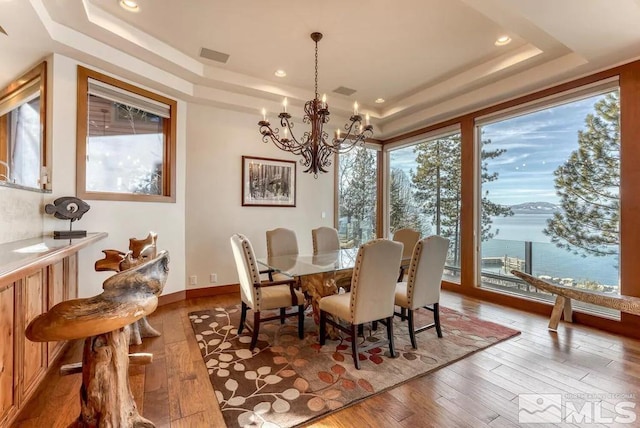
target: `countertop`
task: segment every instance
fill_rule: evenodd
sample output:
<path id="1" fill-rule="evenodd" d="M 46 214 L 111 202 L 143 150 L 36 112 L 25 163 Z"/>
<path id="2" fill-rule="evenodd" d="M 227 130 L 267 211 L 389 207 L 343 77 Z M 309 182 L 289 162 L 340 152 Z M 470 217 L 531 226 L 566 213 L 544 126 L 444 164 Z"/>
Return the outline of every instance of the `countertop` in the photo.
<path id="1" fill-rule="evenodd" d="M 95 232 L 93 233 L 87 233 L 86 237 L 70 239 L 55 239 L 51 236 L 43 236 L 0 244 L 0 286 L 6 285 L 15 281 L 25 274 L 27 271 L 37 269 L 53 263 L 67 256 L 72 254 L 93 243 L 105 238 L 109 235 L 104 232 Z"/>

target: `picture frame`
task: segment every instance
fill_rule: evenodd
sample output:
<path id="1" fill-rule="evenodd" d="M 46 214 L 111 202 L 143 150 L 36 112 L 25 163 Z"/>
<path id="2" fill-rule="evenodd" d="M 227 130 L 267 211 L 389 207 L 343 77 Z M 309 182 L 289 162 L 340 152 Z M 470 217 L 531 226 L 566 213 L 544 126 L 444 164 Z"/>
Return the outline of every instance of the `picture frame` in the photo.
<path id="1" fill-rule="evenodd" d="M 296 162 L 292 161 L 258 157 L 242 156 L 242 206 L 283 207 L 296 207 Z"/>

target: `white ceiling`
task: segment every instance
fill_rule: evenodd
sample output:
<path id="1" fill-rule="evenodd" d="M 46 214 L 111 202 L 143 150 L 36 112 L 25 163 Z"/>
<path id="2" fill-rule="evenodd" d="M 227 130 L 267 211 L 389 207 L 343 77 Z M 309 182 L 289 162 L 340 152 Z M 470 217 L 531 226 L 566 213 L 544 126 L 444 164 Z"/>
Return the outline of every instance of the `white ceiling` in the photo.
<path id="1" fill-rule="evenodd" d="M 362 2 L 338 0 L 311 1 L 191 0 L 139 0 L 140 11 L 132 14 L 119 7 L 118 0 L 0 0 L 0 24 L 9 35 L 0 34 L 0 86 L 3 86 L 50 53 L 60 53 L 183 99 L 258 113 L 262 106 L 275 113 L 283 96 L 288 96 L 292 113 L 301 112 L 304 102 L 313 97 L 314 45 L 308 35 L 317 30 L 325 36 L 319 43 L 319 93 L 327 93 L 332 114 L 346 116 L 355 100 L 372 116 L 376 137 L 385 138 L 491 104 L 640 57 L 640 0 L 373 0 Z M 231 55 L 225 65 L 198 57 L 203 47 Z M 514 40 L 505 47 L 494 46 L 495 39 L 505 33 Z M 332 93 L 339 85 L 357 90 L 349 97 Z M 285 79 L 273 76 L 276 69 L 287 70 Z M 387 100 L 383 105 L 373 103 L 379 96 Z"/>

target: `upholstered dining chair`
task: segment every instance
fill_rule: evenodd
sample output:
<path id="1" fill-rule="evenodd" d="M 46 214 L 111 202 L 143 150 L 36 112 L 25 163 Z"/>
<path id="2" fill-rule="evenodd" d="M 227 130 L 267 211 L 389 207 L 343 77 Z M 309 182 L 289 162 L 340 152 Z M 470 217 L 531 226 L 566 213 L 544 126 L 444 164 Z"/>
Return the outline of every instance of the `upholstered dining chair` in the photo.
<path id="1" fill-rule="evenodd" d="M 420 238 L 420 232 L 413 229 L 406 228 L 404 229 L 400 229 L 394 232 L 392 240 L 399 242 L 404 244 L 402 259 L 408 259 L 412 257 L 414 247 Z M 400 266 L 398 281 L 402 281 L 404 277 L 405 273 L 405 266 Z"/>
<path id="2" fill-rule="evenodd" d="M 294 231 L 286 228 L 278 228 L 266 231 L 267 257 L 275 257 L 285 255 L 297 254 L 299 253 L 296 235 Z M 284 281 L 290 278 L 286 275 L 268 270 L 260 273 L 267 273 L 270 281 Z M 285 323 L 285 309 L 281 308 L 281 323 Z"/>
<path id="3" fill-rule="evenodd" d="M 365 323 L 381 320 L 386 321 L 388 343 L 391 356 L 395 357 L 393 333 L 394 293 L 396 282 L 396 277 L 400 264 L 402 252 L 402 244 L 384 239 L 377 239 L 364 244 L 359 249 L 354 268 L 350 292 L 324 297 L 319 301 L 320 317 L 320 344 L 324 346 L 326 338 L 326 324 L 329 323 L 351 336 L 353 358 L 355 367 L 360 370 L 358 354 L 371 348 L 382 346 L 379 341 L 367 347 L 359 349 L 357 338 L 359 327 Z M 327 318 L 327 314 L 350 323 L 348 328 L 344 327 L 336 320 Z"/>
<path id="4" fill-rule="evenodd" d="M 284 255 L 299 254 L 298 245 L 296 235 L 294 231 L 286 228 L 277 228 L 275 229 L 266 231 L 267 255 L 269 257 L 274 257 Z"/>
<path id="5" fill-rule="evenodd" d="M 247 310 L 252 309 L 254 317 L 252 337 L 249 349 L 255 348 L 261 322 L 279 319 L 284 320 L 284 317 L 298 316 L 298 330 L 299 338 L 303 339 L 304 309 L 304 297 L 302 292 L 295 288 L 297 281 L 291 278 L 279 281 L 261 281 L 252 245 L 246 237 L 240 234 L 235 234 L 230 239 L 239 278 L 242 304 L 240 325 L 238 329 L 238 334 L 242 333 L 245 324 Z M 272 309 L 280 309 L 280 315 L 262 318 L 260 312 Z M 286 313 L 286 307 L 297 306 L 298 312 Z"/>
<path id="6" fill-rule="evenodd" d="M 397 283 L 395 291 L 395 304 L 401 308 L 401 313 L 394 313 L 400 316 L 403 321 L 408 320 L 409 333 L 412 347 L 417 350 L 415 334 L 430 328 L 436 327 L 437 336 L 441 339 L 442 335 L 439 314 L 439 303 L 441 282 L 449 244 L 449 240 L 440 236 L 434 235 L 418 241 L 414 248 L 408 271 L 408 281 Z M 420 308 L 424 308 L 433 312 L 434 323 L 415 329 L 414 324 L 414 311 Z"/>
<path id="7" fill-rule="evenodd" d="M 340 249 L 340 244 L 339 239 L 338 232 L 335 228 L 327 227 L 319 227 L 312 230 L 313 255 L 316 255 L 323 252 L 336 251 Z"/>

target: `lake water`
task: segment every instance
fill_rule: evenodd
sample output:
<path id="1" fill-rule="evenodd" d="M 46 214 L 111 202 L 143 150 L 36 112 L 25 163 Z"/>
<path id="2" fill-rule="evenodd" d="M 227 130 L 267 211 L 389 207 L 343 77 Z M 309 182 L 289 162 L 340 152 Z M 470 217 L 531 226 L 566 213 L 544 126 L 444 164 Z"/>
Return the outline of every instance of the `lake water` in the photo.
<path id="1" fill-rule="evenodd" d="M 586 279 L 596 281 L 601 284 L 616 286 L 619 284 L 618 256 L 603 257 L 575 255 L 563 249 L 556 247 L 542 231 L 546 226 L 546 220 L 551 217 L 552 213 L 537 213 L 535 214 L 516 214 L 511 217 L 501 217 L 493 218 L 492 230 L 500 230 L 494 239 L 482 243 L 482 258 L 507 256 L 524 259 L 524 241 L 532 241 L 532 272 L 534 276 L 545 275 L 562 278 L 572 278 L 577 281 Z"/>

